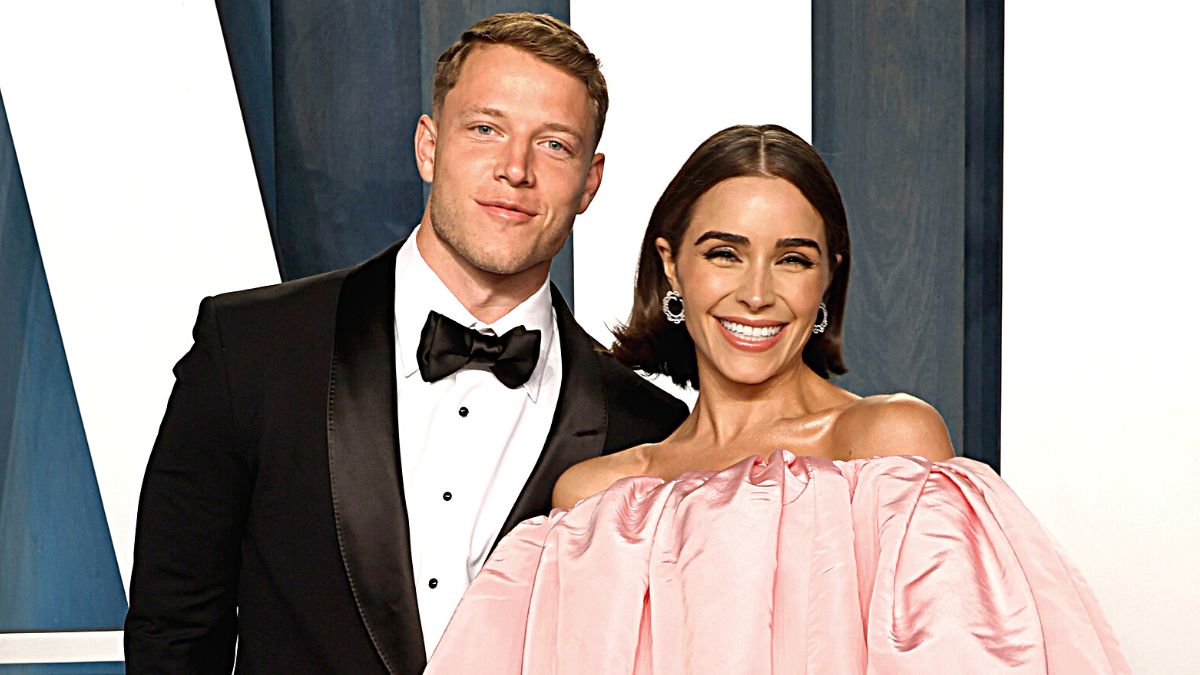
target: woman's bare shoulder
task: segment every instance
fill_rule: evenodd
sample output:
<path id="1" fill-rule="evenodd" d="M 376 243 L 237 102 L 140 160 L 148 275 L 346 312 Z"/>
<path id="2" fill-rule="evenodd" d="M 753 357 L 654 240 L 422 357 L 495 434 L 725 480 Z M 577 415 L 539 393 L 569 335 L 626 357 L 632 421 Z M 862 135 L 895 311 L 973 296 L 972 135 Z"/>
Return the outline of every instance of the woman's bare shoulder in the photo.
<path id="1" fill-rule="evenodd" d="M 607 455 L 595 457 L 576 464 L 567 469 L 559 478 L 554 487 L 552 497 L 552 507 L 568 509 L 574 506 L 577 502 L 603 490 L 622 478 L 643 473 L 646 465 L 647 450 L 651 447 L 647 444 Z"/>
<path id="2" fill-rule="evenodd" d="M 945 423 L 936 409 L 925 401 L 904 393 L 864 397 L 845 408 L 836 421 L 836 445 L 848 449 L 855 458 L 864 457 L 898 455 L 914 455 L 937 461 L 952 458 L 954 454 Z"/>

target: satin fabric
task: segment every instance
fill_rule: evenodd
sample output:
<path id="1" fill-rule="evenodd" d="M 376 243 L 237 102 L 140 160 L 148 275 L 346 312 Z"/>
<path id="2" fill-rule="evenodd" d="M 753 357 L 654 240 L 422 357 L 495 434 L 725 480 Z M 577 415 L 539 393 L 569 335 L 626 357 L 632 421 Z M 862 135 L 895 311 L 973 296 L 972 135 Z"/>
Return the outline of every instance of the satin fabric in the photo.
<path id="1" fill-rule="evenodd" d="M 418 367 L 425 382 L 435 382 L 457 372 L 469 364 L 479 364 L 492 372 L 495 378 L 511 390 L 526 384 L 536 367 L 540 356 L 541 330 L 528 330 L 523 326 L 517 326 L 500 335 L 487 335 L 466 327 L 435 311 L 430 311 L 421 333 L 417 355 Z"/>
<path id="2" fill-rule="evenodd" d="M 962 457 L 939 463 L 912 456 L 836 461 L 776 451 L 766 460 L 750 458 L 720 472 L 689 473 L 671 481 L 645 477 L 626 478 L 570 509 L 524 522 L 503 540 L 460 604 L 425 673 L 567 674 L 836 673 L 1127 673 L 1131 671 L 1091 591 L 1037 521 L 989 467 Z"/>

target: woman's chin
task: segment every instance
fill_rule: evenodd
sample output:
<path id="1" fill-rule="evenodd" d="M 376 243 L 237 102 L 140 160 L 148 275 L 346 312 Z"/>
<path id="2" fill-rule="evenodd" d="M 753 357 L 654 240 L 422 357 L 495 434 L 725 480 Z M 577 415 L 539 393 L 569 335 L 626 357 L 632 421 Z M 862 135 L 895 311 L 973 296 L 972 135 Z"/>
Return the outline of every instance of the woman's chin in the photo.
<path id="1" fill-rule="evenodd" d="M 747 386 L 760 385 L 798 367 L 800 360 L 799 355 L 803 345 L 794 345 L 787 342 L 780 342 L 763 351 L 753 351 L 740 349 L 713 335 L 705 345 L 705 349 L 698 350 L 698 361 L 708 367 L 701 370 L 716 371 L 711 374 L 719 377 L 730 384 Z"/>
<path id="2" fill-rule="evenodd" d="M 777 374 L 777 368 L 771 367 L 764 367 L 765 364 L 717 364 L 717 371 L 720 377 L 732 384 L 750 386 L 763 384 Z"/>

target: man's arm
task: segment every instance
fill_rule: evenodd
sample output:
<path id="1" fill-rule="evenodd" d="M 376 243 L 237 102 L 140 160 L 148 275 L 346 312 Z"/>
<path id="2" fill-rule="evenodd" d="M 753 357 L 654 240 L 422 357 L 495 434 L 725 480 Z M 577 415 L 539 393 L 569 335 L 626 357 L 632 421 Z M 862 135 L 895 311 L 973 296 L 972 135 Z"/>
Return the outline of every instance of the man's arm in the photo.
<path id="1" fill-rule="evenodd" d="M 140 497 L 129 607 L 125 625 L 126 673 L 229 673 L 232 668 L 237 629 L 236 607 L 241 543 L 254 476 L 235 424 L 214 301 L 210 298 L 203 301 L 193 333 L 194 345 L 175 367 L 176 382 L 147 467 Z"/>

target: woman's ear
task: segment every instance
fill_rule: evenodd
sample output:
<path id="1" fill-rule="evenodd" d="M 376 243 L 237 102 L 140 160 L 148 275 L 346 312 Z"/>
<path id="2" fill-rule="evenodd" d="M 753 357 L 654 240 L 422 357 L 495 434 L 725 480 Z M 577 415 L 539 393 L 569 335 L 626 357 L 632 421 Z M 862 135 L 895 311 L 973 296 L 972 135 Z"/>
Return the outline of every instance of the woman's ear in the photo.
<path id="1" fill-rule="evenodd" d="M 668 241 L 662 237 L 658 237 L 655 241 L 655 246 L 663 265 L 664 272 L 672 289 L 677 292 L 680 291 L 676 276 L 676 268 L 675 257 Z"/>
<path id="2" fill-rule="evenodd" d="M 842 263 L 843 257 L 840 253 L 834 256 L 834 264 L 828 271 L 824 286 L 825 291 L 827 291 L 831 285 L 837 270 Z"/>

